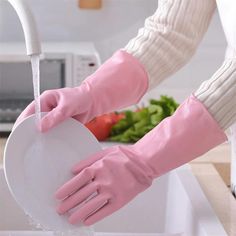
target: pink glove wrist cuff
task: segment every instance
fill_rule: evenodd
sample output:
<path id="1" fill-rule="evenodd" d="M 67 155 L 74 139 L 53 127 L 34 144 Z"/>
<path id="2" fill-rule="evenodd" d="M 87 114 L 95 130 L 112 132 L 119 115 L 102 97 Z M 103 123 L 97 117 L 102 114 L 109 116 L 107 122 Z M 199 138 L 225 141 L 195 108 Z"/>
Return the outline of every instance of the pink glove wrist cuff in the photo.
<path id="1" fill-rule="evenodd" d="M 118 51 L 107 61 L 92 75 L 84 81 L 93 99 L 93 108 L 91 109 L 94 113 L 90 115 L 95 116 L 103 114 L 108 112 L 126 107 L 134 104 L 138 102 L 146 92 L 148 88 L 148 76 L 144 68 L 140 62 L 135 58 L 131 55 L 124 51 Z"/>
<path id="2" fill-rule="evenodd" d="M 176 111 L 173 116 L 169 117 L 164 120 L 155 128 L 134 145 L 135 150 L 141 153 L 145 149 L 145 154 L 138 154 L 138 156 L 142 157 L 140 161 L 145 163 L 150 167 L 148 175 L 154 178 L 159 176 L 196 158 L 218 145 L 226 141 L 227 137 L 224 132 L 217 123 L 202 103 L 196 99 L 192 94 Z"/>

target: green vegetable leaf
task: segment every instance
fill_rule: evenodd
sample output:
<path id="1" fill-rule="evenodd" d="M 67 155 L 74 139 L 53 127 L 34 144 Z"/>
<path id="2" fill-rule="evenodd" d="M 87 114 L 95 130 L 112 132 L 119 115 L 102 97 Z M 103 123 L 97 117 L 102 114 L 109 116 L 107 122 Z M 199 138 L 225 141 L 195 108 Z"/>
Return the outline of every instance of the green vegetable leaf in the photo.
<path id="1" fill-rule="evenodd" d="M 159 100 L 152 99 L 148 102 L 150 103 L 148 107 L 143 107 L 139 110 L 135 111 L 128 110 L 124 112 L 126 117 L 122 119 L 115 125 L 112 128 L 111 134 L 109 138 L 110 141 L 130 143 L 138 141 L 142 137 L 156 126 L 165 118 L 172 115 L 175 111 L 179 105 L 173 98 L 168 96 L 162 95 Z"/>

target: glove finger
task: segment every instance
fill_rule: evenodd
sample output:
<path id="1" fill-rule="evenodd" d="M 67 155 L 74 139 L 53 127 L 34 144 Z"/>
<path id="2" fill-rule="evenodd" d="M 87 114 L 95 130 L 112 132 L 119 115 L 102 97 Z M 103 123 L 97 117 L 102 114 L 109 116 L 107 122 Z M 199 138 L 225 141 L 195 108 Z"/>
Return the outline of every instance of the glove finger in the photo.
<path id="1" fill-rule="evenodd" d="M 108 204 L 109 200 L 106 195 L 99 194 L 86 203 L 80 208 L 76 211 L 69 217 L 69 221 L 71 224 L 75 224 L 79 222 L 82 222 L 92 214 L 97 211 L 103 207 L 105 207 L 106 204 Z"/>
<path id="2" fill-rule="evenodd" d="M 90 166 L 96 162 L 97 161 L 101 159 L 106 155 L 108 154 L 110 149 L 108 148 L 103 150 L 102 150 L 94 154 L 93 154 L 87 158 L 83 160 L 82 160 L 72 168 L 72 173 L 75 174 L 75 175 L 79 173 L 84 169 Z"/>
<path id="3" fill-rule="evenodd" d="M 45 91 L 40 97 L 40 108 L 41 112 L 47 112 L 51 111 L 55 106 L 56 108 L 57 101 L 55 96 L 53 92 L 49 91 Z M 34 114 L 35 112 L 35 101 L 33 100 L 24 110 L 19 116 L 16 121 L 14 125 L 13 129 L 22 121 L 29 116 Z"/>
<path id="4" fill-rule="evenodd" d="M 110 203 L 109 202 L 106 204 L 98 210 L 94 212 L 95 213 L 89 215 L 83 222 L 83 223 L 85 226 L 89 226 L 94 224 L 101 220 L 110 215 L 115 211 L 114 206 Z"/>
<path id="5" fill-rule="evenodd" d="M 57 212 L 60 214 L 64 214 L 65 213 L 71 209 L 77 206 L 86 200 L 92 195 L 96 193 L 97 193 L 97 186 L 93 183 L 95 182 L 91 182 L 91 183 L 87 185 L 80 190 L 76 192 L 64 200 L 62 202 L 57 208 Z"/>
<path id="6" fill-rule="evenodd" d="M 91 182 L 94 178 L 92 171 L 91 171 L 87 168 L 67 182 L 61 187 L 56 191 L 55 195 L 56 199 L 61 200 L 65 199 L 67 197 L 77 191 L 83 187 L 85 187 L 85 185 Z"/>
<path id="7" fill-rule="evenodd" d="M 50 129 L 51 129 L 56 126 L 60 123 L 67 119 L 68 117 L 65 112 L 62 112 L 62 108 L 59 106 L 52 110 L 42 118 L 41 123 L 41 130 L 42 132 L 46 132 Z"/>

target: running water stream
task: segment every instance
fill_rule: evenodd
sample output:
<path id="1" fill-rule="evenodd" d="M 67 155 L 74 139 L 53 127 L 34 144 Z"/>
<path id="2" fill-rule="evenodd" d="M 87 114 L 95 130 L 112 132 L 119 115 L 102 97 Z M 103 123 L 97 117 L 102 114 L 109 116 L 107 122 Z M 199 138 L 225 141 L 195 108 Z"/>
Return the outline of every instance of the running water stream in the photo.
<path id="1" fill-rule="evenodd" d="M 41 124 L 40 123 L 41 116 L 40 101 L 39 97 L 40 95 L 40 56 L 38 55 L 32 55 L 31 58 L 32 73 L 33 79 L 33 88 L 34 94 L 35 106 L 36 124 L 37 125 Z"/>

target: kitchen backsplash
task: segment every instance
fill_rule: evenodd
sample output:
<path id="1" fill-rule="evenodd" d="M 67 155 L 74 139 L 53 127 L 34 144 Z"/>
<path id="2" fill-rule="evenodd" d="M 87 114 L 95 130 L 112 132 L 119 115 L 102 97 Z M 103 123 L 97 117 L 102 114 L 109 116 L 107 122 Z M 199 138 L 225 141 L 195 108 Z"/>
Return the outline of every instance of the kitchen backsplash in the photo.
<path id="1" fill-rule="evenodd" d="M 158 0 L 103 0 L 103 6 L 101 10 L 82 10 L 77 7 L 77 0 L 28 0 L 35 15 L 42 41 L 94 41 L 103 61 L 109 57 L 115 50 L 125 46 L 129 39 L 135 36 L 138 30 L 143 24 L 146 17 L 154 13 L 158 4 Z M 218 15 L 216 12 L 209 30 L 191 62 L 176 74 L 164 82 L 156 89 L 149 93 L 145 98 L 156 96 L 163 93 L 168 93 L 174 96 L 181 101 L 200 85 L 202 81 L 208 79 L 220 65 L 224 58 L 225 41 Z M 15 13 L 7 1 L 0 1 L 0 42 L 17 41 L 23 41 L 23 33 L 18 19 Z"/>

